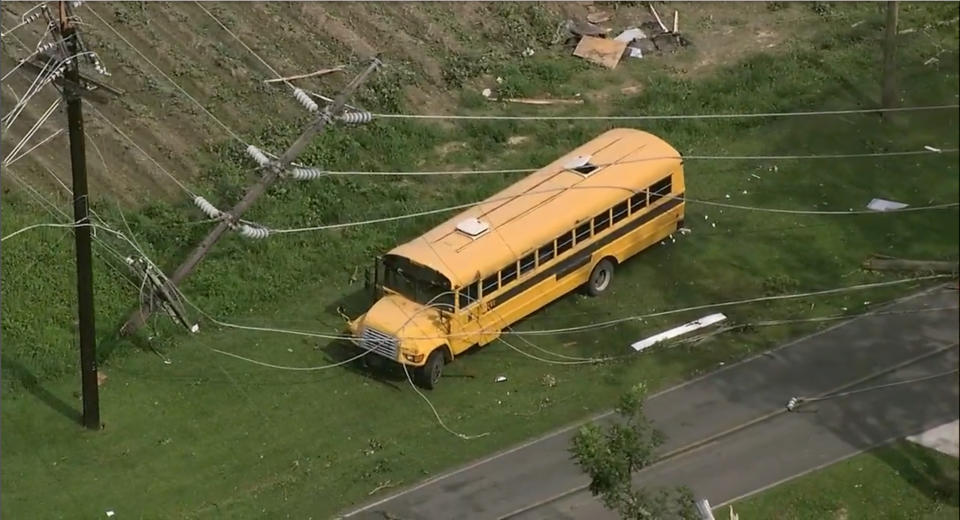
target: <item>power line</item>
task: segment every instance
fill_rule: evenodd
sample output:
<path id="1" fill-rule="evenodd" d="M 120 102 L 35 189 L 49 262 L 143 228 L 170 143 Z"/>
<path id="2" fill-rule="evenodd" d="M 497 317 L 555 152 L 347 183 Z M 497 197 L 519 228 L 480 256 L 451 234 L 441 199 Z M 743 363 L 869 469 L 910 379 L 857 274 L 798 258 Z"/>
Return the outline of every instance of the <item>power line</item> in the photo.
<path id="1" fill-rule="evenodd" d="M 960 149 L 956 148 L 932 148 L 934 149 L 881 152 L 826 154 L 759 155 L 679 155 L 661 156 L 630 159 L 607 163 L 595 164 L 598 168 L 619 164 L 626 164 L 662 160 L 688 160 L 773 161 L 868 158 L 877 158 L 957 153 Z M 490 169 L 468 170 L 403 171 L 339 171 L 308 168 L 319 172 L 316 177 L 324 175 L 338 176 L 416 176 L 449 175 L 504 174 L 529 173 L 538 171 L 544 168 Z"/>
<path id="2" fill-rule="evenodd" d="M 609 186 L 578 186 L 533 190 L 520 194 L 489 199 L 399 215 L 341 223 L 296 228 L 276 229 L 259 225 L 254 228 L 262 231 L 261 235 L 251 236 L 251 238 L 265 238 L 272 234 L 286 234 L 327 230 L 361 226 L 402 220 L 476 207 L 491 203 L 515 200 L 522 197 L 584 189 L 599 189 L 603 190 L 616 189 L 636 194 L 638 191 L 630 187 L 607 185 Z M 663 198 L 679 200 L 692 203 L 734 209 L 783 214 L 834 216 L 913 212 L 945 209 L 960 206 L 960 202 L 908 207 L 880 212 L 872 210 L 849 210 L 843 211 L 821 210 L 799 210 L 739 205 L 670 195 L 663 195 Z"/>
<path id="3" fill-rule="evenodd" d="M 125 43 L 183 94 L 212 119 L 222 128 L 235 140 L 244 145 L 248 144 L 235 132 L 227 125 L 213 114 L 182 87 L 149 59 L 135 46 L 95 11 L 88 2 L 85 7 L 96 17 L 112 32 Z"/>
<path id="4" fill-rule="evenodd" d="M 762 118 L 817 116 L 899 112 L 938 110 L 960 108 L 959 104 L 947 104 L 943 105 L 935 105 L 900 107 L 802 111 L 750 113 L 696 114 L 626 115 L 566 116 L 546 116 L 528 115 L 520 116 L 498 115 L 460 115 L 426 114 L 371 113 L 374 118 L 391 119 L 415 119 L 462 120 L 567 121 L 604 120 L 682 120 L 717 119 Z"/>

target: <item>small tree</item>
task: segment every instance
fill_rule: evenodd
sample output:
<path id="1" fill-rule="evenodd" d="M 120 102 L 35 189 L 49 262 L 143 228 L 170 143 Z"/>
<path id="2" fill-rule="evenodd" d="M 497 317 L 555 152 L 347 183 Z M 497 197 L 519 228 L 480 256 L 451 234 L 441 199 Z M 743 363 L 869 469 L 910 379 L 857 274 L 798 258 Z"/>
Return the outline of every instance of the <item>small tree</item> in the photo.
<path id="1" fill-rule="evenodd" d="M 615 411 L 620 420 L 606 427 L 593 423 L 583 426 L 574 437 L 571 450 L 577 463 L 591 478 L 589 489 L 593 495 L 599 498 L 606 508 L 618 512 L 621 518 L 629 520 L 653 520 L 668 519 L 697 520 L 697 515 L 692 496 L 688 488 L 633 489 L 632 474 L 655 462 L 653 451 L 664 442 L 664 437 L 644 414 L 645 386 L 641 383 L 633 387 L 621 397 Z"/>

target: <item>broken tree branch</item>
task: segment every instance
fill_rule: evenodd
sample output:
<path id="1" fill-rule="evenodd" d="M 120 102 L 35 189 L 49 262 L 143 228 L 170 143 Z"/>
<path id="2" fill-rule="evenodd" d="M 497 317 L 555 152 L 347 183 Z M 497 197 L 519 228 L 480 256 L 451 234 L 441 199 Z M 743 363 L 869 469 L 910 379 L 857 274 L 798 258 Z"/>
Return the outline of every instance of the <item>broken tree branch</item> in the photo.
<path id="1" fill-rule="evenodd" d="M 343 64 L 333 68 L 321 69 L 311 73 L 297 75 L 272 79 L 264 80 L 264 83 L 270 83 L 288 81 L 299 79 L 303 79 L 342 71 L 346 68 Z"/>
<path id="2" fill-rule="evenodd" d="M 902 259 L 875 255 L 863 261 L 862 266 L 866 270 L 885 271 L 902 271 L 927 272 L 949 274 L 958 274 L 958 262 L 944 261 L 933 261 Z"/>

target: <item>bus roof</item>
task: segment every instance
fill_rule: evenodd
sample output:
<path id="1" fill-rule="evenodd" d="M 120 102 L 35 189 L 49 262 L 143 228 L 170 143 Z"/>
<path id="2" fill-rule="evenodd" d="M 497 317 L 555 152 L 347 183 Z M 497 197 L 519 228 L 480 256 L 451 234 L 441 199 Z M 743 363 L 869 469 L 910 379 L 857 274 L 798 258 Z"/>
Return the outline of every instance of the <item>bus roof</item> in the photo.
<path id="1" fill-rule="evenodd" d="M 672 172 L 677 172 L 682 162 L 678 152 L 663 140 L 649 133 L 634 129 L 621 128 L 608 131 L 487 199 L 449 219 L 421 236 L 391 250 L 388 254 L 402 256 L 445 275 L 455 287 L 461 287 L 493 273 L 574 227 L 582 221 L 630 196 L 632 192 L 643 189 Z M 572 170 L 576 166 L 588 160 L 587 168 L 596 164 L 597 168 L 587 176 Z"/>

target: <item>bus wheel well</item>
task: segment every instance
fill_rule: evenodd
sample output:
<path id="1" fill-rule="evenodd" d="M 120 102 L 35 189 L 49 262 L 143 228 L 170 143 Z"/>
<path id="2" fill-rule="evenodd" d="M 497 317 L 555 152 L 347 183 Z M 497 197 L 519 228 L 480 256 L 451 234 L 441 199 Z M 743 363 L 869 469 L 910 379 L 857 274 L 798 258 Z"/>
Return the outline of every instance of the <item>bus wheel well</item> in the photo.
<path id="1" fill-rule="evenodd" d="M 614 256 L 606 256 L 602 258 L 596 263 L 598 263 L 604 260 L 608 260 L 609 261 L 616 267 L 620 265 L 618 259 Z"/>
<path id="2" fill-rule="evenodd" d="M 430 351 L 432 352 L 440 349 L 444 357 L 445 363 L 449 363 L 453 360 L 453 356 L 452 351 L 448 345 L 444 343 L 439 345 Z"/>

